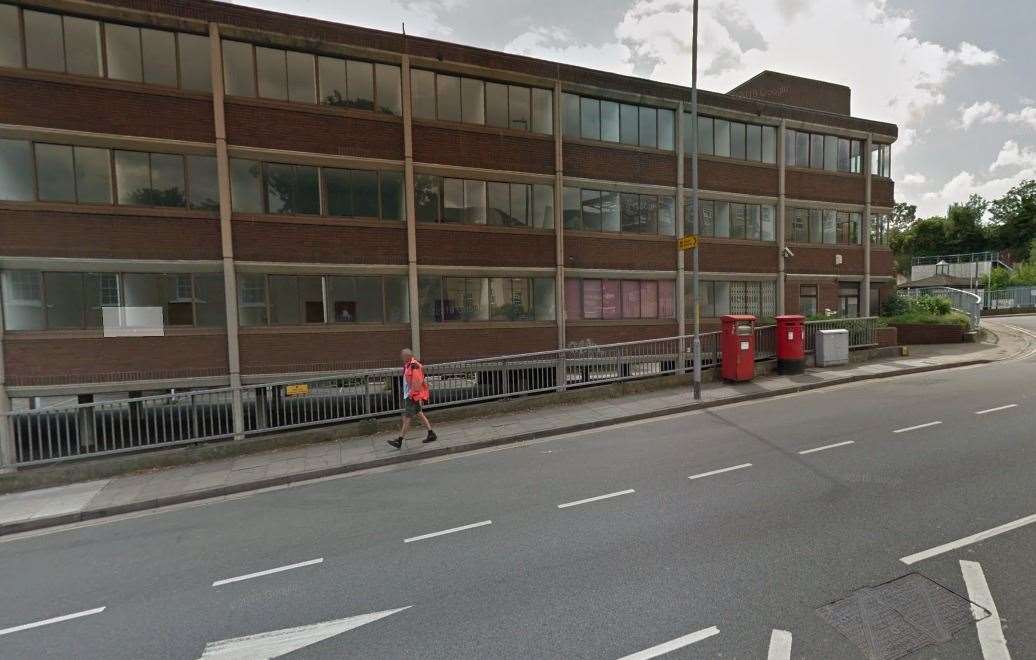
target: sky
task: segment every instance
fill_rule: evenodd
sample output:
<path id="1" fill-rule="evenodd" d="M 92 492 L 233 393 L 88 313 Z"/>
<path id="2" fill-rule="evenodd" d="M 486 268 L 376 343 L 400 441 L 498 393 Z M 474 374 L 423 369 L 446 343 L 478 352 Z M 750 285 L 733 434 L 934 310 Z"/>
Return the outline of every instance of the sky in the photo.
<path id="1" fill-rule="evenodd" d="M 1021 0 L 700 0 L 699 83 L 702 88 L 725 93 L 764 68 L 848 85 L 852 90 L 852 115 L 898 124 L 900 136 L 892 151 L 897 201 L 918 205 L 918 216 L 944 215 L 949 204 L 966 201 L 973 192 L 992 200 L 1023 180 L 1036 178 L 1036 78 L 1032 74 L 1032 26 L 1036 24 L 1036 1 Z M 685 85 L 690 85 L 691 0 L 261 0 L 234 0 L 239 4 L 398 32 L 405 21 L 407 33 Z"/>

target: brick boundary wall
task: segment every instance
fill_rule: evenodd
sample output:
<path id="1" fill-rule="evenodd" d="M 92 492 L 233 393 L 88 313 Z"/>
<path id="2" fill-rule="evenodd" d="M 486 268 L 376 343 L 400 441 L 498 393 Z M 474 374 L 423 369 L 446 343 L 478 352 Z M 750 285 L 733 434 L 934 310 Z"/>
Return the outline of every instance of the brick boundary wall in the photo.
<path id="1" fill-rule="evenodd" d="M 877 328 L 874 329 L 874 338 L 875 342 L 879 348 L 893 347 L 898 345 L 898 331 L 896 327 L 889 326 L 891 327 Z"/>
<path id="2" fill-rule="evenodd" d="M 957 343 L 963 342 L 964 331 L 960 325 L 954 324 L 894 324 L 893 328 L 897 331 L 897 338 L 900 345 L 911 345 Z"/>

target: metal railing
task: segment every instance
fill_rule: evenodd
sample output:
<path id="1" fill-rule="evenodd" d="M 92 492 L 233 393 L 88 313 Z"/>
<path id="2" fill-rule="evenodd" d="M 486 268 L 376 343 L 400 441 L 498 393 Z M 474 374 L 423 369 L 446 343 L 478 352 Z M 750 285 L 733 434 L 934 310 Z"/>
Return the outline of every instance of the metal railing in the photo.
<path id="1" fill-rule="evenodd" d="M 963 313 L 968 316 L 971 330 L 977 330 L 980 323 L 983 304 L 982 298 L 978 295 L 964 290 L 948 287 L 922 287 L 905 289 L 906 295 L 911 298 L 917 298 L 923 295 L 929 295 L 945 298 L 949 300 L 952 308 Z"/>
<path id="2" fill-rule="evenodd" d="M 400 414 L 402 394 L 401 369 L 384 368 L 341 372 L 324 376 L 232 388 L 215 388 L 83 404 L 63 404 L 41 409 L 20 410 L 6 415 L 13 431 L 15 450 L 13 465 L 29 465 L 222 440 Z M 690 370 L 693 335 L 624 343 L 581 346 L 566 349 L 425 365 L 431 409 L 680 373 Z M 817 327 L 849 327 L 851 347 L 871 345 L 874 318 L 807 322 L 807 345 L 811 351 Z M 770 359 L 776 355 L 776 335 L 774 325 L 756 328 L 756 360 Z M 721 363 L 718 331 L 701 335 L 703 369 L 713 368 Z M 235 397 L 240 397 L 243 411 L 243 428 L 235 431 L 233 409 Z"/>
<path id="3" fill-rule="evenodd" d="M 1007 311 L 1021 309 L 1036 309 L 1036 286 L 1016 286 L 993 290 L 980 290 L 983 309 L 993 311 L 1000 310 Z"/>
<path id="4" fill-rule="evenodd" d="M 993 261 L 1001 260 L 1000 253 L 995 251 L 982 251 L 984 252 L 965 253 L 945 255 L 923 256 L 913 257 L 911 261 L 912 265 L 930 265 L 937 264 L 941 261 L 945 262 L 949 264 L 956 263 L 961 263 Z"/>
<path id="5" fill-rule="evenodd" d="M 810 321 L 806 322 L 805 343 L 805 352 L 810 353 L 815 352 L 817 332 L 821 330 L 838 329 L 846 328 L 849 332 L 849 348 L 860 348 L 872 346 L 876 344 L 873 338 L 873 332 L 877 325 L 877 317 L 860 317 L 858 318 L 838 318 Z"/>

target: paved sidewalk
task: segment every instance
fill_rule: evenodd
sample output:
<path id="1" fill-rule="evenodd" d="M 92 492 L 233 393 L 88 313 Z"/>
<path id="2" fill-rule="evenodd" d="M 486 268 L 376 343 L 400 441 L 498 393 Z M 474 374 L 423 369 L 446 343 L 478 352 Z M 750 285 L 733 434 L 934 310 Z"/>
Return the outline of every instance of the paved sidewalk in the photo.
<path id="1" fill-rule="evenodd" d="M 710 383 L 703 386 L 703 402 L 695 405 L 686 386 L 604 399 L 542 407 L 529 411 L 493 415 L 437 424 L 438 442 L 422 445 L 423 429 L 414 431 L 401 453 L 384 442 L 396 434 L 384 433 L 246 455 L 232 458 L 136 473 L 111 478 L 0 496 L 0 535 L 231 494 L 370 468 L 515 442 L 716 405 L 795 392 L 842 383 L 1018 357 L 1036 349 L 1036 339 L 1018 333 L 992 320 L 985 325 L 996 333 L 990 343 L 911 347 L 909 357 L 883 359 L 841 367 L 808 370 L 802 375 L 761 377 L 743 384 Z"/>

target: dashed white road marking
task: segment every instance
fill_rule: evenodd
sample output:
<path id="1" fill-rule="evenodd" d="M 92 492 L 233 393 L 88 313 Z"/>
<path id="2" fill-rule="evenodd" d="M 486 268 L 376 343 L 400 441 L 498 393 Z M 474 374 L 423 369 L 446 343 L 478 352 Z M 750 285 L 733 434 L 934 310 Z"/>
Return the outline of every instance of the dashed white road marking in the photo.
<path id="1" fill-rule="evenodd" d="M 804 450 L 797 452 L 801 455 L 809 454 L 843 446 L 854 444 L 855 441 L 850 440 L 842 442 L 826 445 Z"/>
<path id="2" fill-rule="evenodd" d="M 967 546 L 1024 526 L 1036 522 L 1036 513 L 963 538 L 923 551 L 901 558 L 902 562 L 909 565 L 961 547 Z"/>
<path id="3" fill-rule="evenodd" d="M 404 539 L 404 543 L 409 543 L 423 540 L 458 532 L 493 524 L 491 520 L 487 520 L 479 522 L 445 530 L 430 533 Z"/>
<path id="4" fill-rule="evenodd" d="M 715 626 L 710 627 L 703 629 L 630 655 L 625 656 L 619 660 L 648 660 L 690 645 L 720 633 L 719 629 Z"/>
<path id="5" fill-rule="evenodd" d="M 278 573 L 308 566 L 322 563 L 324 558 L 315 559 L 248 574 L 230 578 L 214 581 L 211 586 L 215 587 Z"/>
<path id="6" fill-rule="evenodd" d="M 767 660 L 790 660 L 793 640 L 792 634 L 788 631 L 773 629 L 771 634 L 770 643 L 768 651 Z"/>
<path id="7" fill-rule="evenodd" d="M 984 660 L 1010 660 L 1010 655 L 1002 629 L 1001 622 L 982 569 L 978 562 L 961 560 L 960 565 L 970 601 L 974 603 L 972 607 L 974 618 L 979 619 L 983 614 L 980 608 L 990 611 L 990 616 L 978 620 L 976 624 L 978 637 Z"/>
<path id="8" fill-rule="evenodd" d="M 1018 404 L 1010 404 L 1001 406 L 975 412 L 976 415 L 982 415 L 1005 410 L 1017 407 Z"/>
<path id="9" fill-rule="evenodd" d="M 621 491 L 615 492 L 570 502 L 557 505 L 559 509 L 567 508 L 593 502 L 617 497 L 623 495 L 636 493 L 634 489 L 628 489 Z"/>
<path id="10" fill-rule="evenodd" d="M 716 475 L 736 470 L 747 468 L 752 466 L 751 462 L 743 464 L 715 470 L 707 472 L 689 476 L 688 479 L 693 480 Z"/>
<path id="11" fill-rule="evenodd" d="M 94 609 L 73 613 L 35 622 L 20 625 L 3 629 L 0 629 L 0 636 L 22 631 L 48 625 L 75 619 L 97 614 L 105 611 L 106 607 L 102 606 Z"/>
<path id="12" fill-rule="evenodd" d="M 377 612 L 314 624 L 284 629 L 208 643 L 199 660 L 218 658 L 222 660 L 249 660 L 277 658 L 297 650 L 410 608 L 408 607 Z"/>
<path id="13" fill-rule="evenodd" d="M 942 421 L 935 421 L 927 423 L 893 430 L 893 433 L 900 433 L 912 431 L 921 429 L 931 427 L 942 424 Z"/>

